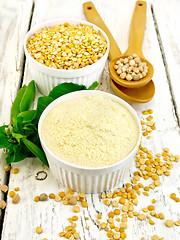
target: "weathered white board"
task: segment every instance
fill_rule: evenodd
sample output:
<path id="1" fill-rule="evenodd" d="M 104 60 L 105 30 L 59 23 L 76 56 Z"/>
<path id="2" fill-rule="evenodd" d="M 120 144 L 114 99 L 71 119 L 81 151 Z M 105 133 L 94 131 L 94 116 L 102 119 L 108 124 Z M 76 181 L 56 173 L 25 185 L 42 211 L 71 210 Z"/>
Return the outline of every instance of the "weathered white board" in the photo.
<path id="1" fill-rule="evenodd" d="M 179 66 L 180 62 L 180 46 L 179 42 L 180 36 L 180 26 L 179 28 L 180 17 L 179 13 L 180 7 L 180 1 L 176 0 L 173 1 L 166 1 L 166 4 L 163 4 L 162 1 L 154 1 L 153 7 L 154 17 L 157 24 L 157 28 L 159 36 L 159 42 L 163 44 L 161 44 L 162 52 L 168 78 L 170 91 L 172 92 L 172 97 L 174 102 L 176 114 L 180 123 L 180 93 L 179 95 L 180 87 L 179 77 L 180 75 L 180 70 Z"/>
<path id="2" fill-rule="evenodd" d="M 16 205 L 12 204 L 11 200 L 8 196 L 8 203 L 5 214 L 2 236 L 2 240 L 22 240 L 26 239 L 31 240 L 47 238 L 49 240 L 59 240 L 58 233 L 63 230 L 69 224 L 67 218 L 74 215 L 71 207 L 51 200 L 36 203 L 33 201 L 34 197 L 44 192 L 48 194 L 52 192 L 57 194 L 64 189 L 53 177 L 49 169 L 45 169 L 37 159 L 26 159 L 25 161 L 12 165 L 21 171 L 16 175 L 11 174 L 9 184 L 10 192 L 15 187 L 20 187 L 19 195 L 21 196 L 21 201 Z M 154 154 L 162 151 L 164 147 L 169 147 L 171 152 L 175 154 L 179 154 L 180 144 L 180 139 L 179 128 L 177 118 L 173 111 L 175 107 L 169 87 L 169 83 L 163 62 L 162 55 L 155 28 L 151 7 L 151 1 L 148 1 L 147 18 L 147 22 L 143 47 L 143 51 L 146 58 L 153 64 L 155 71 L 153 79 L 155 83 L 156 91 L 154 98 L 149 102 L 145 104 L 131 104 L 142 118 L 141 112 L 146 109 L 152 108 L 154 111 L 154 119 L 156 123 L 157 130 L 152 132 L 152 139 L 148 140 L 143 137 L 142 144 L 153 150 Z M 128 32 L 135 1 L 117 0 L 110 1 L 106 0 L 95 0 L 94 4 L 119 45 L 122 52 L 126 51 L 128 44 Z M 171 177 L 161 177 L 163 185 L 155 190 L 150 190 L 150 198 L 143 195 L 138 197 L 139 203 L 137 207 L 137 211 L 150 204 L 153 198 L 157 199 L 156 208 L 156 212 L 164 212 L 166 219 L 180 220 L 180 216 L 179 203 L 173 202 L 168 195 L 173 192 L 180 193 L 178 182 L 180 178 L 180 164 L 178 163 L 172 171 Z M 32 20 L 32 26 L 45 20 L 59 18 L 74 18 L 85 19 L 82 7 L 84 1 L 78 0 L 54 0 L 50 1 L 46 0 L 36 0 Z M 77 230 L 80 234 L 82 240 L 103 240 L 107 239 L 104 231 L 99 229 L 95 221 L 98 212 L 102 213 L 103 219 L 107 220 L 107 214 L 111 209 L 104 205 L 98 194 L 91 194 L 86 196 L 89 205 L 87 209 L 82 209 L 78 214 L 80 219 L 77 224 Z M 141 222 L 134 218 L 128 220 L 128 227 L 126 231 L 128 240 L 140 239 L 145 236 L 145 240 L 149 240 L 156 234 L 168 240 L 178 240 L 180 235 L 180 231 L 179 227 L 167 228 L 163 221 L 155 220 L 156 224 L 152 226 L 145 221 Z M 113 93 L 109 81 L 108 63 L 107 62 L 102 78 L 102 83 L 98 89 Z M 35 180 L 35 174 L 41 170 L 45 170 L 48 174 L 48 178 L 42 182 Z M 24 83 L 31 80 L 28 66 L 26 63 L 24 78 Z M 130 175 L 135 169 L 135 163 L 124 180 L 124 183 L 129 182 L 131 178 Z M 43 229 L 43 233 L 39 236 L 35 230 L 40 224 Z M 174 83 L 174 78 L 170 78 L 172 90 L 177 87 Z M 153 7 L 155 15 L 159 14 L 156 8 L 157 7 Z M 158 23 L 158 30 L 160 28 L 163 23 Z M 165 13 L 164 15 L 164 22 L 167 21 Z M 89 226 L 89 230 L 85 229 L 86 224 Z M 85 221 L 85 217 L 89 217 L 89 220 Z M 177 21 L 175 14 L 174 21 Z M 166 46 L 163 51 L 166 53 Z M 163 1 L 165 6 L 167 1 Z M 152 7 L 156 3 L 152 2 Z M 180 68 L 180 63 L 177 64 Z M 118 185 L 121 187 L 122 183 Z"/>
<path id="3" fill-rule="evenodd" d="M 12 103 L 16 95 L 20 85 L 21 81 L 24 59 L 23 44 L 24 36 L 28 28 L 31 14 L 32 4 L 32 0 L 25 1 L 12 0 L 8 1 L 0 1 L 0 81 L 1 85 L 0 90 L 0 126 L 5 124 L 9 124 L 10 118 L 10 112 Z M 1 149 L 0 152 L 0 185 L 6 184 L 7 179 L 7 175 L 4 171 L 4 167 L 5 163 L 4 159 L 5 157 Z M 0 193 L 0 200 L 4 199 L 4 194 Z M 1 209 L 0 211 L 0 222 L 1 220 Z"/>

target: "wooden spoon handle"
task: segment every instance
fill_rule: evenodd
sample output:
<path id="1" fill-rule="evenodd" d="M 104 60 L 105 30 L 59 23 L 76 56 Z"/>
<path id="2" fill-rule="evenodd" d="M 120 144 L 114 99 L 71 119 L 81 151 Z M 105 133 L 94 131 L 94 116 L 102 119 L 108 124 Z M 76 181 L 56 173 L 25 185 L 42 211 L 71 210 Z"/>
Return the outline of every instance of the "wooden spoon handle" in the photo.
<path id="1" fill-rule="evenodd" d="M 129 39 L 129 45 L 128 49 L 125 54 L 130 55 L 128 54 L 136 53 L 139 57 L 143 57 L 142 51 L 142 47 L 144 35 L 146 24 L 146 11 L 147 5 L 145 1 L 137 1 L 135 7 L 131 22 L 130 28 Z"/>
<path id="2" fill-rule="evenodd" d="M 111 33 L 100 16 L 94 5 L 91 1 L 87 2 L 86 2 L 83 4 L 84 12 L 88 21 L 96 25 L 102 29 L 107 35 L 109 39 L 110 43 L 110 47 L 109 56 L 110 60 L 118 57 L 122 54 L 116 42 Z"/>

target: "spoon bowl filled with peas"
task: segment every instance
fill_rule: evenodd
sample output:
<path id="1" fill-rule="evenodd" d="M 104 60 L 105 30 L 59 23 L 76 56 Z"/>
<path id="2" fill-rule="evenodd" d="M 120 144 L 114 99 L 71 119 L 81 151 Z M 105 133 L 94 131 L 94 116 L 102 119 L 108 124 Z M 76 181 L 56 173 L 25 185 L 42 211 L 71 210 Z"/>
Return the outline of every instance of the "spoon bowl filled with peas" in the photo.
<path id="1" fill-rule="evenodd" d="M 109 64 L 109 68 L 111 77 L 116 83 L 124 87 L 129 88 L 139 88 L 144 86 L 150 82 L 152 77 L 154 73 L 154 69 L 152 65 L 144 56 L 142 52 L 142 46 L 144 34 L 146 23 L 146 2 L 142 1 L 137 1 L 136 4 L 131 22 L 129 38 L 129 46 L 126 52 L 122 55 L 118 57 L 112 58 Z"/>
<path id="2" fill-rule="evenodd" d="M 124 87 L 131 88 L 137 88 L 145 86 L 151 79 L 153 75 L 154 71 L 154 69 L 152 65 L 143 57 L 138 57 L 141 55 L 135 53 L 129 54 L 125 53 L 120 57 L 113 59 L 109 64 L 110 73 L 111 77 L 115 82 Z"/>

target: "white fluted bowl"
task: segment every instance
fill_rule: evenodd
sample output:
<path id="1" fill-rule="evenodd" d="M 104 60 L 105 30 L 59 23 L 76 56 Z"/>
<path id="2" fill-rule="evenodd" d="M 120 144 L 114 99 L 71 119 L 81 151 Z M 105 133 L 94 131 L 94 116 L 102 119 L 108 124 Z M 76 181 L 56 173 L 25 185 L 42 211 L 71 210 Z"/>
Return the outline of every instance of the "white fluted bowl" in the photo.
<path id="1" fill-rule="evenodd" d="M 32 77 L 35 81 L 37 83 L 38 89 L 43 95 L 48 95 L 51 90 L 56 86 L 64 82 L 70 82 L 75 83 L 81 85 L 85 85 L 87 88 L 92 85 L 94 81 L 100 82 L 101 75 L 103 71 L 109 52 L 109 41 L 107 36 L 102 29 L 93 24 L 89 22 L 78 19 L 57 19 L 59 20 L 49 21 L 45 22 L 33 28 L 26 34 L 24 42 L 24 46 L 25 54 L 29 67 Z M 37 30 L 41 29 L 46 26 L 54 26 L 54 25 L 66 23 L 67 22 L 70 24 L 77 24 L 81 23 L 85 25 L 90 25 L 99 30 L 99 33 L 106 39 L 107 43 L 107 49 L 105 53 L 97 62 L 87 66 L 79 69 L 69 70 L 63 70 L 51 68 L 44 65 L 35 60 L 29 53 L 26 47 L 27 42 L 30 36 L 32 36 Z"/>
<path id="2" fill-rule="evenodd" d="M 83 90 L 81 91 L 73 92 L 62 96 L 54 101 L 45 109 L 40 118 L 38 126 L 38 131 L 41 143 L 46 155 L 51 171 L 61 184 L 68 188 L 75 190 L 73 191 L 88 193 L 97 193 L 115 188 L 122 181 L 124 177 L 127 173 L 134 160 L 135 154 L 139 146 L 141 137 L 141 126 L 140 121 L 135 111 L 128 103 L 116 96 L 109 93 L 104 92 L 96 90 Z M 119 103 L 127 109 L 132 115 L 137 123 L 139 132 L 139 137 L 135 147 L 128 156 L 116 163 L 108 166 L 95 168 L 83 167 L 71 164 L 62 160 L 53 154 L 47 147 L 42 138 L 41 130 L 43 121 L 47 115 L 54 107 L 63 102 L 85 97 L 92 95 L 96 95 L 99 94 L 106 96 Z"/>

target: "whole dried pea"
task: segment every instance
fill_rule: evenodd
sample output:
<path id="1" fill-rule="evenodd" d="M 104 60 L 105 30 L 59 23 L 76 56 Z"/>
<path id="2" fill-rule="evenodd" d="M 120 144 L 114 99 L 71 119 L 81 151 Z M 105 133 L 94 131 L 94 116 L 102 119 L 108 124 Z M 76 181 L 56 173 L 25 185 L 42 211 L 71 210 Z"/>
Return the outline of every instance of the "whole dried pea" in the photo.
<path id="1" fill-rule="evenodd" d="M 69 204 L 72 205 L 76 205 L 77 203 L 77 198 L 75 197 L 71 197 L 69 200 Z"/>
<path id="2" fill-rule="evenodd" d="M 6 185 L 2 185 L 0 189 L 1 189 L 2 192 L 6 193 L 8 190 L 8 186 Z"/>
<path id="3" fill-rule="evenodd" d="M 42 193 L 40 196 L 40 201 L 45 201 L 49 198 L 48 197 L 46 193 Z"/>
<path id="4" fill-rule="evenodd" d="M 20 198 L 19 194 L 15 194 L 13 198 L 12 199 L 12 203 L 16 204 L 19 203 L 20 199 Z"/>
<path id="5" fill-rule="evenodd" d="M 11 166 L 7 164 L 4 166 L 4 171 L 7 172 L 9 172 L 11 170 Z"/>
<path id="6" fill-rule="evenodd" d="M 126 76 L 126 80 L 131 81 L 133 79 L 132 75 L 128 74 Z"/>
<path id="7" fill-rule="evenodd" d="M 130 60 L 129 63 L 130 66 L 134 66 L 135 65 L 135 61 L 134 60 Z"/>
<path id="8" fill-rule="evenodd" d="M 124 72 L 120 74 L 120 78 L 123 79 L 127 78 L 126 77 L 126 73 Z"/>
<path id="9" fill-rule="evenodd" d="M 5 201 L 4 200 L 0 200 L 0 209 L 4 209 L 6 206 L 7 205 Z"/>
<path id="10" fill-rule="evenodd" d="M 118 65 L 114 65 L 114 69 L 116 70 L 120 67 Z"/>
<path id="11" fill-rule="evenodd" d="M 135 81 L 140 79 L 140 78 L 139 74 L 135 74 L 133 77 L 133 81 L 134 79 Z"/>

